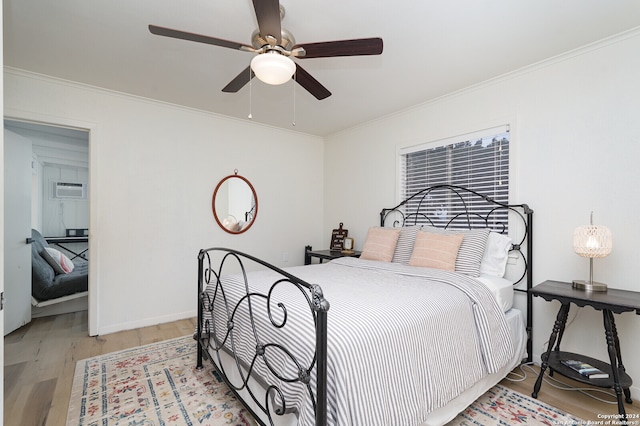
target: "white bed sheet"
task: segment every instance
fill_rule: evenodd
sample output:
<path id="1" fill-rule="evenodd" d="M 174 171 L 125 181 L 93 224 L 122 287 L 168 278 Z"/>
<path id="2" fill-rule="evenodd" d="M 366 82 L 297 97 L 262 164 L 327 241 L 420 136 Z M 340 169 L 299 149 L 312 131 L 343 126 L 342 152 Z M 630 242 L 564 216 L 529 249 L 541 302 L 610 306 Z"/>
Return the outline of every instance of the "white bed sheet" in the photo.
<path id="1" fill-rule="evenodd" d="M 508 311 L 512 308 L 514 291 L 512 282 L 504 278 L 483 274 L 476 278 L 476 279 L 482 283 L 488 288 L 489 288 L 504 312 Z"/>

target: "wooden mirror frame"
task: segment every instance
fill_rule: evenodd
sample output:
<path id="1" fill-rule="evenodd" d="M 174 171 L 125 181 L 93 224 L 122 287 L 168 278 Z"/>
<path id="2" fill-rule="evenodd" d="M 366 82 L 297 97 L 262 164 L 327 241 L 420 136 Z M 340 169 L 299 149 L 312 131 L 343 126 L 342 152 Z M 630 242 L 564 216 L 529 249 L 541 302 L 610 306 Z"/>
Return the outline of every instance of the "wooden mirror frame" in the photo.
<path id="1" fill-rule="evenodd" d="M 232 234 L 240 234 L 246 232 L 254 223 L 257 217 L 258 209 L 258 198 L 255 189 L 249 180 L 238 174 L 237 170 L 235 170 L 234 174 L 225 177 L 217 184 L 212 197 L 212 211 L 217 224 L 226 232 Z M 233 178 L 240 179 L 246 183 L 251 191 L 253 198 L 255 202 L 255 206 L 252 206 L 252 218 L 250 221 L 246 221 L 244 226 L 239 230 L 237 231 L 229 229 L 223 224 L 223 220 L 220 219 L 216 210 L 216 199 L 219 190 L 223 184 Z"/>

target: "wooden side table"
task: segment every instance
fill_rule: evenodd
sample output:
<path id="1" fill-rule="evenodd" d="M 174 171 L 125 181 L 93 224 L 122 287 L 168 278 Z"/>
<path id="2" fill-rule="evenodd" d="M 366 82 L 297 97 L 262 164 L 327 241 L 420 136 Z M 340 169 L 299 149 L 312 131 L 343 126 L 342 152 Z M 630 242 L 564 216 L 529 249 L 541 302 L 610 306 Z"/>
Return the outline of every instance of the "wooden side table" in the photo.
<path id="1" fill-rule="evenodd" d="M 620 345 L 614 318 L 614 314 L 636 311 L 640 315 L 640 293 L 631 291 L 610 289 L 606 292 L 592 292 L 574 289 L 571 283 L 554 281 L 546 281 L 529 290 L 533 295 L 541 297 L 547 301 L 558 300 L 561 304 L 549 341 L 546 353 L 541 356 L 542 360 L 541 370 L 535 384 L 532 396 L 536 399 L 540 389 L 545 370 L 549 367 L 551 375 L 554 371 L 578 381 L 601 387 L 613 388 L 616 394 L 619 414 L 624 416 L 625 412 L 622 394 L 624 393 L 625 401 L 631 405 L 632 401 L 629 388 L 632 384 L 632 379 L 626 374 L 622 359 Z M 560 345 L 564 332 L 571 302 L 579 307 L 590 306 L 597 310 L 602 311 L 609 359 L 609 364 L 584 355 L 560 351 Z M 562 360 L 573 359 L 588 363 L 610 374 L 608 378 L 590 379 L 562 364 Z"/>
<path id="2" fill-rule="evenodd" d="M 361 253 L 360 251 L 353 251 L 353 253 L 345 253 L 339 250 L 313 250 L 311 246 L 307 245 L 305 248 L 305 265 L 311 264 L 312 258 L 318 258 L 321 264 L 324 260 L 330 260 L 342 257 L 359 257 Z"/>

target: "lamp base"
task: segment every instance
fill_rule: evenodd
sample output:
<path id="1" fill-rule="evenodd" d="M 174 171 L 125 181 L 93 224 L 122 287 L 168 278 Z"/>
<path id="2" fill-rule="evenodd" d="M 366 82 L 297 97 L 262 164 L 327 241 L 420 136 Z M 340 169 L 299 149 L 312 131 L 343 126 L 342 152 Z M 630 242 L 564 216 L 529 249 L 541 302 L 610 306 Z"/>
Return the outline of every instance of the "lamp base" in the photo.
<path id="1" fill-rule="evenodd" d="M 607 292 L 607 285 L 603 283 L 597 282 L 593 282 L 582 280 L 574 280 L 572 284 L 572 288 L 580 290 L 598 292 Z"/>

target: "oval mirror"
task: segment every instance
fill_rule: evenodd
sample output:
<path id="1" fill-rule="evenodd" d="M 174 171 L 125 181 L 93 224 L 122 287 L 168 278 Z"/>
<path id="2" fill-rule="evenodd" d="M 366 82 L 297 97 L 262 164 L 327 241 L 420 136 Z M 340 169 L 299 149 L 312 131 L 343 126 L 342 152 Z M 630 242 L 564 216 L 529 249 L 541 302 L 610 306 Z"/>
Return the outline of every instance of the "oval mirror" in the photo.
<path id="1" fill-rule="evenodd" d="M 219 226 L 225 231 L 232 234 L 239 234 L 248 230 L 253 224 L 256 218 L 258 209 L 258 202 L 255 190 L 251 183 L 245 177 L 238 175 L 236 170 L 234 175 L 230 175 L 222 179 L 215 188 L 212 199 L 212 208 L 214 217 Z"/>

